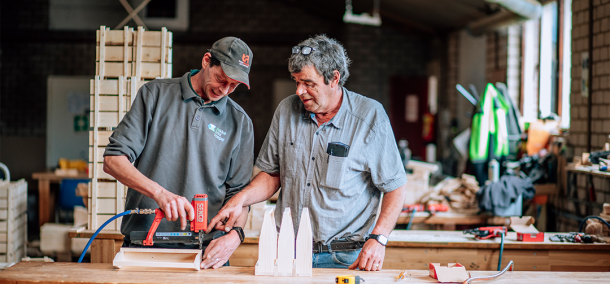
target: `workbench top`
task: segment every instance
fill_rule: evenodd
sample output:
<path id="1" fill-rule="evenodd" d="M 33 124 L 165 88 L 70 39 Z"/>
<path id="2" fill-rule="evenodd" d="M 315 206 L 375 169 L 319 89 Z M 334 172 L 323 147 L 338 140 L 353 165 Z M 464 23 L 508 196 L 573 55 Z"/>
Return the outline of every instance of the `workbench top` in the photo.
<path id="1" fill-rule="evenodd" d="M 499 237 L 485 240 L 476 240 L 473 235 L 466 235 L 461 231 L 442 231 L 408 230 L 393 230 L 388 239 L 388 247 L 434 248 L 467 248 L 490 249 L 500 249 L 501 240 Z M 606 250 L 610 251 L 610 244 L 606 243 L 595 243 L 591 244 L 560 242 L 551 242 L 548 237 L 558 234 L 564 235 L 569 233 L 545 233 L 545 242 L 524 242 L 516 240 L 517 236 L 515 232 L 508 232 L 505 238 L 504 249 L 531 249 L 538 250 L 542 249 L 559 250 Z M 246 230 L 244 243 L 249 244 L 258 244 L 260 232 L 253 230 Z"/>
<path id="2" fill-rule="evenodd" d="M 411 277 L 397 282 L 397 277 L 402 270 L 385 270 L 378 272 L 351 271 L 340 269 L 313 269 L 313 277 L 286 277 L 254 276 L 254 267 L 225 267 L 215 270 L 203 270 L 199 271 L 171 269 L 124 268 L 120 269 L 114 268 L 111 264 L 69 263 L 21 262 L 0 272 L 0 283 L 154 283 L 283 283 L 334 283 L 335 276 L 349 274 L 361 276 L 368 283 L 439 283 L 427 275 L 429 271 L 421 270 L 409 270 Z M 602 283 L 610 283 L 610 273 L 598 272 L 532 272 L 516 271 L 508 272 L 491 283 L 497 284 L 532 283 L 574 283 L 579 282 Z M 492 275 L 497 272 L 473 271 L 470 275 L 477 276 Z M 476 283 L 490 283 L 481 281 Z"/>

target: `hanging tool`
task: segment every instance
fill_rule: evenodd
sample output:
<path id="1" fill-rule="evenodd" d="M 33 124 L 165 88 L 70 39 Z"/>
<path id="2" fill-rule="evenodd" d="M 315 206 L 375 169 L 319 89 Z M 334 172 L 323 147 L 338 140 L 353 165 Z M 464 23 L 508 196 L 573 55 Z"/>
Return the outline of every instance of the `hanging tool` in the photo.
<path id="1" fill-rule="evenodd" d="M 504 274 L 510 267 L 510 271 L 513 271 L 514 267 L 514 263 L 511 259 L 508 264 L 503 270 L 496 274 L 489 276 L 484 276 L 472 277 L 465 280 L 462 284 L 469 284 L 473 281 L 484 280 L 491 280 L 496 278 Z"/>
<path id="2" fill-rule="evenodd" d="M 491 238 L 496 237 L 501 237 L 501 233 L 506 234 L 508 228 L 504 227 L 496 226 L 498 227 L 482 227 L 473 229 L 465 230 L 462 232 L 465 234 L 472 234 L 474 235 L 476 239 L 482 240 Z"/>
<path id="3" fill-rule="evenodd" d="M 190 225 L 190 231 L 168 232 L 156 232 L 161 220 L 165 217 L 165 213 L 160 209 L 147 209 L 149 214 L 155 214 L 155 218 L 148 232 L 144 231 L 132 231 L 130 234 L 130 239 L 132 243 L 147 246 L 151 246 L 155 243 L 171 243 L 194 244 L 199 244 L 199 248 L 203 249 L 203 239 L 204 233 L 207 229 L 207 215 L 208 201 L 207 194 L 196 194 L 191 203 L 195 211 L 195 218 L 191 221 L 186 220 Z"/>
<path id="4" fill-rule="evenodd" d="M 365 282 L 365 280 L 361 278 L 359 277 L 361 276 L 349 275 L 339 275 L 341 276 L 337 276 L 335 280 L 335 283 L 340 284 L 360 284 L 361 282 Z"/>

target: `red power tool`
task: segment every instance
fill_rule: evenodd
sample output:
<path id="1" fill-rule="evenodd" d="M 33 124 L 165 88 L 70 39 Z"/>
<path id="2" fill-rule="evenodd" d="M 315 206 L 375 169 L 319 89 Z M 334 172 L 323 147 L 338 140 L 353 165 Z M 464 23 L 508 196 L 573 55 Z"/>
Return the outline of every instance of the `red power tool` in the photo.
<path id="1" fill-rule="evenodd" d="M 150 214 L 155 214 L 155 218 L 148 232 L 142 231 L 132 231 L 130 234 L 131 243 L 147 246 L 151 246 L 155 243 L 174 243 L 195 244 L 199 244 L 200 250 L 203 246 L 203 237 L 207 227 L 208 199 L 207 194 L 196 194 L 191 203 L 195 211 L 195 217 L 192 221 L 188 221 L 190 224 L 190 231 L 170 232 L 156 232 L 161 220 L 165 217 L 165 213 L 159 208 L 153 210 L 151 209 L 145 210 Z"/>
<path id="2" fill-rule="evenodd" d="M 502 233 L 503 234 L 506 235 L 507 229 L 506 227 L 502 227 L 498 226 L 499 227 L 482 227 L 473 229 L 465 230 L 462 232 L 465 234 L 472 234 L 478 239 L 482 240 L 491 238 L 496 237 L 500 237 Z"/>

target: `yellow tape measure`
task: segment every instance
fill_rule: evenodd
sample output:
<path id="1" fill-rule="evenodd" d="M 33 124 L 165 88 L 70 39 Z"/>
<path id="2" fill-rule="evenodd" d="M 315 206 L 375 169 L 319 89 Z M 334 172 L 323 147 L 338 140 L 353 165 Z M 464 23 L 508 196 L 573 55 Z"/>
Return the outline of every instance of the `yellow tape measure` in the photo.
<path id="1" fill-rule="evenodd" d="M 364 282 L 366 281 L 359 276 L 351 275 L 339 275 L 341 276 L 337 276 L 335 280 L 335 283 L 340 284 L 361 284 L 359 283 Z"/>

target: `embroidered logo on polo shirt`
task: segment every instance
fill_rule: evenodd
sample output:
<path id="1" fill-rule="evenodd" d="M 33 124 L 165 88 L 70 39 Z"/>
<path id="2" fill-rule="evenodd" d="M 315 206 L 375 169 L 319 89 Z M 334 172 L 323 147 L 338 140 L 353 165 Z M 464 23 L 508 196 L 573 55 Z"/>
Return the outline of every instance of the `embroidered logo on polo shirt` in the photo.
<path id="1" fill-rule="evenodd" d="M 226 139 L 222 137 L 222 135 L 226 135 L 226 132 L 217 127 L 213 124 L 209 123 L 211 124 L 208 124 L 208 129 L 213 130 L 211 131 L 215 132 L 214 137 L 221 141 L 223 141 Z"/>

